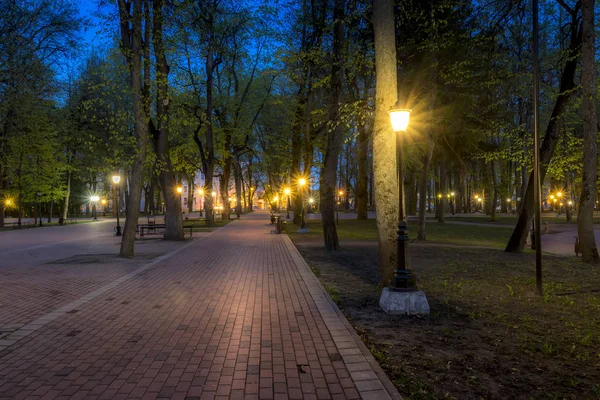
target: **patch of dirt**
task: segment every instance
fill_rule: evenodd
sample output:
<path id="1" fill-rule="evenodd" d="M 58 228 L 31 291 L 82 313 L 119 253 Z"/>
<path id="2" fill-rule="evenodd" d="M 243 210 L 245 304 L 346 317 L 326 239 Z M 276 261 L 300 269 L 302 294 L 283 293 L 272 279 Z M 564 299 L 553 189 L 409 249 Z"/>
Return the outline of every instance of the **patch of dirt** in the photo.
<path id="1" fill-rule="evenodd" d="M 320 242 L 303 241 L 296 246 L 327 289 L 335 292 L 338 305 L 404 397 L 413 399 L 600 399 L 600 301 L 596 290 L 600 287 L 600 270 L 563 257 L 544 257 L 546 294 L 543 298 L 535 295 L 533 256 L 529 254 L 513 254 L 487 249 L 462 249 L 411 245 L 413 268 L 419 279 L 419 288 L 425 291 L 431 308 L 430 317 L 390 317 L 381 310 L 378 303 L 380 293 L 377 244 L 372 242 L 359 246 L 346 245 L 341 252 L 329 253 L 325 251 Z"/>

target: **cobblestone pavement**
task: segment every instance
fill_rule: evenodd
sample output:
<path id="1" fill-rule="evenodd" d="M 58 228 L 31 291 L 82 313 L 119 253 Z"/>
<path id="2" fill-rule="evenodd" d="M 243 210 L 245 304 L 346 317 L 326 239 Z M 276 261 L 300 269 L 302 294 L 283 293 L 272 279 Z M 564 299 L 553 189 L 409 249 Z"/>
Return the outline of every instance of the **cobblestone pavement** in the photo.
<path id="1" fill-rule="evenodd" d="M 106 270 L 107 283 L 58 308 L 48 307 L 49 311 L 0 339 L 0 398 L 182 398 L 314 399 L 345 398 L 385 399 L 400 397 L 337 308 L 328 297 L 287 236 L 273 234 L 268 223 L 268 214 L 257 212 L 149 262 L 130 265 L 116 275 Z M 2 284 L 0 294 L 7 289 Z"/>

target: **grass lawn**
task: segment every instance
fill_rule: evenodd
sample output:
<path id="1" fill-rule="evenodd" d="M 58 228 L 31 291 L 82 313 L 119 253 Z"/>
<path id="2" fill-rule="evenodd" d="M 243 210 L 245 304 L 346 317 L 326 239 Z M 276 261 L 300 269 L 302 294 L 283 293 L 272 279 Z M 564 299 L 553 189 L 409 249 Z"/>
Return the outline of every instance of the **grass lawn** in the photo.
<path id="1" fill-rule="evenodd" d="M 40 228 L 39 225 L 29 224 L 23 223 L 20 228 L 15 225 L 9 224 L 11 225 L 5 225 L 4 227 L 0 227 L 0 232 L 7 231 L 19 230 L 28 229 Z M 67 224 L 61 225 L 56 222 L 48 223 L 44 221 L 42 227 L 59 226 L 66 226 L 75 224 L 88 223 L 95 222 L 91 218 L 88 220 L 76 220 Z"/>
<path id="2" fill-rule="evenodd" d="M 505 225 L 514 226 L 518 218 L 516 215 L 501 215 L 497 216 L 495 221 L 492 221 L 490 216 L 484 215 L 474 216 L 467 216 L 463 215 L 454 217 L 446 215 L 447 221 L 455 221 L 477 223 L 496 223 L 500 225 Z M 560 217 L 556 217 L 555 214 L 542 214 L 542 222 L 547 222 L 550 224 L 571 224 L 575 225 L 577 222 L 577 216 L 575 212 L 573 214 L 571 222 L 567 222 L 564 212 Z M 594 217 L 594 224 L 600 224 L 600 217 L 596 214 Z M 429 221 L 435 218 L 431 215 L 427 215 Z"/>
<path id="3" fill-rule="evenodd" d="M 428 242 L 461 245 L 473 245 L 487 247 L 504 248 L 512 231 L 512 227 L 495 227 L 432 223 L 428 222 L 426 226 L 426 234 Z M 338 226 L 338 236 L 342 241 L 365 240 L 378 240 L 376 221 L 372 219 L 368 220 L 340 219 Z M 317 239 L 322 241 L 323 234 L 321 221 L 312 221 L 307 221 L 310 232 L 306 234 L 297 234 L 297 227 L 291 223 L 288 227 L 288 233 L 295 240 L 300 241 Z M 417 221 L 408 221 L 409 238 L 416 240 L 417 226 Z"/>
<path id="4" fill-rule="evenodd" d="M 468 249 L 421 246 L 417 243 L 411 246 L 412 263 L 419 280 L 419 286 L 427 295 L 431 309 L 430 317 L 389 317 L 378 307 L 380 293 L 377 246 L 349 246 L 338 252 L 329 253 L 324 250 L 320 240 L 297 239 L 299 235 L 290 235 L 311 267 L 403 396 L 407 399 L 600 399 L 600 268 L 583 264 L 574 258 L 544 256 L 545 296 L 535 295 L 534 258 L 532 254 L 511 254 L 489 249 Z M 486 241 L 494 242 L 494 237 L 485 237 Z M 362 234 L 368 237 L 370 231 L 365 229 Z"/>
<path id="5" fill-rule="evenodd" d="M 230 220 L 216 220 L 213 226 L 207 226 L 204 219 L 195 218 L 191 218 L 183 221 L 184 225 L 184 231 L 188 231 L 191 224 L 193 232 L 210 232 L 228 224 L 232 221 Z"/>

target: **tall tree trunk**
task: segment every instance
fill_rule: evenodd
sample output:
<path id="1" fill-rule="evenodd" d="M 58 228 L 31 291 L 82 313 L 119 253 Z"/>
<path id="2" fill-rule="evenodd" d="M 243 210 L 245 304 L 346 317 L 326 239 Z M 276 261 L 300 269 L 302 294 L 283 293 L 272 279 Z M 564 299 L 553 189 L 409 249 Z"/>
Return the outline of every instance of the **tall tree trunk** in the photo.
<path id="1" fill-rule="evenodd" d="M 327 135 L 327 146 L 325 154 L 323 177 L 321 191 L 321 213 L 325 248 L 329 251 L 339 250 L 339 241 L 335 221 L 336 199 L 336 175 L 338 168 L 338 156 L 340 151 L 342 131 L 339 113 L 344 72 L 343 67 L 343 51 L 345 31 L 343 20 L 344 19 L 345 0 L 335 0 L 333 17 L 334 21 L 333 44 L 333 60 L 331 70 L 330 93 L 328 109 L 328 118 L 334 125 L 333 129 L 330 129 Z"/>
<path id="2" fill-rule="evenodd" d="M 238 220 L 242 213 L 243 186 L 242 177 L 242 172 L 240 163 L 239 158 L 236 158 L 234 165 L 234 174 L 236 193 L 236 205 L 235 209 Z"/>
<path id="3" fill-rule="evenodd" d="M 544 181 L 548 166 L 553 156 L 555 148 L 560 136 L 559 127 L 559 120 L 575 93 L 575 84 L 574 80 L 579 58 L 579 49 L 582 40 L 581 27 L 578 22 L 577 11 L 571 16 L 570 33 L 570 40 L 569 53 L 562 72 L 558 95 L 547 126 L 545 136 L 540 149 L 540 182 Z M 532 221 L 534 209 L 534 179 L 533 174 L 531 172 L 526 189 L 525 194 L 522 198 L 522 205 L 516 225 L 505 249 L 508 252 L 520 252 L 523 250 L 528 232 Z"/>
<path id="4" fill-rule="evenodd" d="M 129 195 L 127 200 L 127 217 L 123 231 L 120 253 L 120 257 L 132 257 L 134 253 L 134 245 L 137 225 L 139 216 L 142 185 L 143 164 L 146 158 L 149 139 L 148 132 L 148 117 L 144 111 L 144 104 L 142 80 L 142 23 L 143 5 L 148 6 L 144 0 L 133 0 L 133 15 L 131 11 L 131 3 L 124 0 L 118 0 L 120 20 L 121 42 L 122 52 L 128 63 L 130 75 L 130 84 L 132 92 L 134 123 L 137 142 L 137 152 L 134 159 L 130 181 Z"/>
<path id="5" fill-rule="evenodd" d="M 383 286 L 390 286 L 394 272 L 396 257 L 396 241 L 399 210 L 397 209 L 398 201 L 398 184 L 403 184 L 397 181 L 396 160 L 395 148 L 389 144 L 395 142 L 395 137 L 391 127 L 388 112 L 390 107 L 394 105 L 398 95 L 394 17 L 393 0 L 374 0 L 373 7 L 373 18 L 375 50 L 376 84 L 376 107 L 374 124 L 373 147 L 373 153 L 375 197 L 379 238 L 379 260 Z"/>
<path id="6" fill-rule="evenodd" d="M 159 178 L 166 205 L 165 232 L 163 237 L 167 240 L 184 240 L 181 194 L 176 191 L 177 184 L 173 170 L 169 152 L 169 115 L 170 103 L 168 77 L 170 70 L 166 57 L 163 39 L 163 10 L 164 0 L 154 0 L 153 40 L 156 59 L 156 76 L 157 98 L 156 108 L 157 112 L 157 128 L 153 135 L 158 162 L 160 166 Z"/>
<path id="7" fill-rule="evenodd" d="M 368 160 L 369 138 L 366 123 L 359 123 L 358 150 L 358 169 L 357 192 L 356 200 L 357 212 L 357 218 L 360 220 L 368 219 Z"/>
<path id="8" fill-rule="evenodd" d="M 490 211 L 491 215 L 491 220 L 494 221 L 496 220 L 496 210 L 498 198 L 498 184 L 496 176 L 495 160 L 491 160 L 490 165 L 491 178 L 492 180 L 493 193 L 491 197 Z"/>
<path id="9" fill-rule="evenodd" d="M 582 48 L 583 68 L 582 82 L 583 90 L 583 101 L 584 153 L 582 179 L 582 188 L 578 216 L 578 233 L 583 262 L 596 264 L 600 263 L 600 258 L 595 239 L 593 223 L 593 215 L 597 189 L 597 168 L 598 164 L 597 147 L 597 134 L 598 130 L 596 109 L 597 105 L 597 85 L 595 73 L 595 43 L 594 20 L 594 0 L 582 0 L 582 18 L 583 44 Z"/>
<path id="10" fill-rule="evenodd" d="M 153 215 L 156 209 L 155 196 L 156 182 L 156 178 L 154 174 L 154 172 L 151 176 L 150 181 L 150 187 L 148 193 L 148 211 L 150 215 Z"/>
<path id="11" fill-rule="evenodd" d="M 62 217 L 63 221 L 67 219 L 68 215 L 68 211 L 70 195 L 71 191 L 71 172 L 70 168 L 67 172 L 67 177 L 66 190 L 63 207 L 62 212 Z"/>
<path id="12" fill-rule="evenodd" d="M 194 191 L 195 187 L 194 174 L 190 174 L 188 177 L 188 191 L 187 195 L 188 199 L 187 203 L 188 213 L 190 213 L 194 211 Z"/>
<path id="13" fill-rule="evenodd" d="M 297 181 L 300 176 L 300 164 L 302 144 L 301 139 L 302 120 L 304 115 L 303 110 L 305 105 L 305 101 L 302 89 L 300 89 L 298 95 L 298 103 L 296 107 L 296 112 L 294 118 L 294 123 L 292 129 L 291 164 L 291 172 L 292 180 Z M 293 224 L 300 225 L 302 206 L 302 199 L 299 192 L 296 193 L 293 199 L 293 207 L 294 211 L 293 220 Z"/>
<path id="14" fill-rule="evenodd" d="M 428 145 L 426 153 L 423 160 L 423 167 L 419 187 L 419 196 L 418 219 L 418 228 L 417 239 L 421 241 L 426 241 L 426 236 L 425 219 L 427 195 L 427 191 L 429 180 L 429 172 L 434 149 L 434 144 L 432 136 L 430 132 L 427 133 L 427 143 Z"/>

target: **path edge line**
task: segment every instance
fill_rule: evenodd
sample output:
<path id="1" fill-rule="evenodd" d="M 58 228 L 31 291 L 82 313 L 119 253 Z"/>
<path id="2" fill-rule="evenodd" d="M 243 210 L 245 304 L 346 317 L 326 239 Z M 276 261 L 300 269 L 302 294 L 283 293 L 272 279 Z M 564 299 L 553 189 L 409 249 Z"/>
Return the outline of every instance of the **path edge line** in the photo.
<path id="1" fill-rule="evenodd" d="M 403 400 L 403 398 L 364 343 L 360 338 L 345 316 L 341 311 L 337 305 L 331 298 L 318 278 L 314 274 L 312 270 L 291 239 L 286 233 L 284 241 L 291 254 L 293 260 L 297 267 L 306 269 L 329 303 L 345 327 L 351 337 L 381 382 L 389 396 L 395 400 Z M 325 322 L 329 330 L 329 324 L 326 318 L 323 318 Z M 320 315 L 324 317 L 320 308 L 317 305 Z"/>

